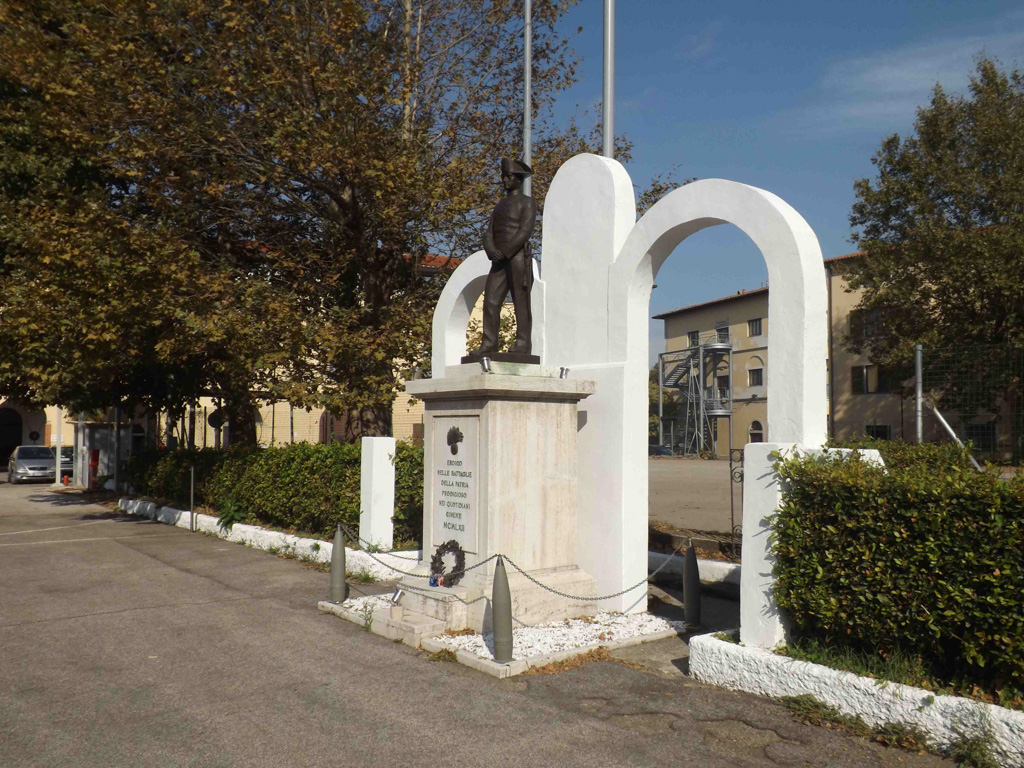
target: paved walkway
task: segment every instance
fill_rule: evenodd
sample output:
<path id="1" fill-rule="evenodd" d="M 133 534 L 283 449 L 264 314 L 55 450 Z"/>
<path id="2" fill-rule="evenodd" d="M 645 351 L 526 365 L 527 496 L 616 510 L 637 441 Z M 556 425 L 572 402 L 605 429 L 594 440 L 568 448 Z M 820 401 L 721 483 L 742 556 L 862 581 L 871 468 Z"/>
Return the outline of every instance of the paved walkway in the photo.
<path id="1" fill-rule="evenodd" d="M 315 610 L 327 589 L 326 576 L 290 561 L 198 534 L 117 515 L 73 495 L 53 494 L 39 487 L 2 485 L 0 492 L 0 766 L 499 766 L 706 766 L 949 766 L 938 758 L 891 750 L 828 730 L 797 724 L 777 703 L 611 662 L 592 663 L 568 673 L 498 681 L 455 664 L 429 662 L 424 655 Z"/>

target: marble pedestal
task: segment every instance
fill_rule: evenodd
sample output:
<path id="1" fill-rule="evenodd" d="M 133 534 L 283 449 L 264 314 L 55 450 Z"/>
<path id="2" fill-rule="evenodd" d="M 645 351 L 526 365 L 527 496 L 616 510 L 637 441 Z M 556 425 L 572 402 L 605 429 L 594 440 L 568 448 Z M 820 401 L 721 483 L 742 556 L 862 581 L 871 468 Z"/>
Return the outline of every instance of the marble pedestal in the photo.
<path id="1" fill-rule="evenodd" d="M 577 565 L 577 403 L 594 392 L 594 382 L 559 378 L 557 369 L 493 362 L 490 373 L 484 373 L 479 364 L 451 365 L 443 378 L 407 382 L 406 391 L 425 402 L 424 513 L 423 558 L 416 572 L 428 574 L 430 559 L 438 546 L 454 538 L 466 552 L 466 566 L 472 566 L 499 552 L 546 586 L 577 596 L 596 595 L 595 580 Z M 429 587 L 424 579 L 406 578 L 401 585 L 407 592 L 402 601 L 402 612 L 444 623 L 444 628 L 490 631 L 490 603 L 495 561 L 466 573 L 456 587 Z M 593 602 L 573 602 L 538 587 L 506 562 L 512 598 L 514 621 L 528 625 L 591 613 L 597 609 Z"/>

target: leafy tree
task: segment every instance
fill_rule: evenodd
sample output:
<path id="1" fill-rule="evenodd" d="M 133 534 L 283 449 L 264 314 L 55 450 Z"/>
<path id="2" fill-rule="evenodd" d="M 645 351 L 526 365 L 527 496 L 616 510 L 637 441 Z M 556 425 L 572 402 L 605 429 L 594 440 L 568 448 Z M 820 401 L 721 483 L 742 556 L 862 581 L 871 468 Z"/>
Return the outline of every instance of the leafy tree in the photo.
<path id="1" fill-rule="evenodd" d="M 878 171 L 876 179 L 855 182 L 856 199 L 850 219 L 856 230 L 852 239 L 864 256 L 844 262 L 843 269 L 851 289 L 865 291 L 858 306 L 867 322 L 867 333 L 847 335 L 846 345 L 883 365 L 909 372 L 915 343 L 927 345 L 930 355 L 955 354 L 954 345 L 996 344 L 1019 349 L 1024 346 L 1024 76 L 1018 71 L 1002 72 L 992 60 L 980 59 L 966 96 L 950 95 L 937 84 L 929 106 L 918 110 L 914 134 L 904 139 L 895 134 L 886 139 L 872 161 Z M 1021 387 L 1015 373 L 986 360 L 973 360 L 979 375 L 950 386 L 945 398 L 950 407 L 994 407 L 998 397 Z"/>
<path id="2" fill-rule="evenodd" d="M 171 0 L 157 4 L 11 0 L 0 9 L 1 73 L 25 108 L 4 104 L 2 116 L 15 155 L 5 188 L 3 310 L 1 386 L 22 396 L 79 406 L 94 399 L 172 407 L 205 392 L 219 394 L 244 435 L 255 397 L 285 397 L 297 405 L 323 405 L 349 420 L 351 434 L 387 431 L 400 365 L 413 365 L 427 353 L 431 308 L 442 281 L 424 279 L 416 265 L 423 253 L 443 247 L 457 257 L 477 248 L 478 228 L 498 193 L 496 159 L 518 152 L 521 120 L 521 3 L 336 0 L 326 3 L 223 3 L 216 0 Z M 574 78 L 573 63 L 553 26 L 569 4 L 543 4 L 534 13 L 534 95 L 539 115 Z M 66 169 L 84 161 L 95 173 L 86 189 L 69 184 Z M 562 146 L 542 119 L 538 121 L 538 146 Z"/>

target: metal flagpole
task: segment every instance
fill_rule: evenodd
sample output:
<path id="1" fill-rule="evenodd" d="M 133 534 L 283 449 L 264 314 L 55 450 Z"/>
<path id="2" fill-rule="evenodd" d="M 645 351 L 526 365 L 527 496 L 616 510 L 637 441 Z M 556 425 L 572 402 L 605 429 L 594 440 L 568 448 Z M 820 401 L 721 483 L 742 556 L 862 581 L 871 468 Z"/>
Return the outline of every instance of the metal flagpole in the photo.
<path id="1" fill-rule="evenodd" d="M 524 79 L 524 111 L 523 134 L 523 159 L 526 164 L 532 166 L 532 138 L 531 133 L 532 111 L 532 0 L 525 0 Z M 531 179 L 528 175 L 524 180 L 522 192 L 530 197 L 532 189 Z"/>
<path id="2" fill-rule="evenodd" d="M 614 128 L 614 16 L 615 4 L 614 0 L 604 0 L 604 61 L 603 104 L 603 156 L 613 158 Z"/>

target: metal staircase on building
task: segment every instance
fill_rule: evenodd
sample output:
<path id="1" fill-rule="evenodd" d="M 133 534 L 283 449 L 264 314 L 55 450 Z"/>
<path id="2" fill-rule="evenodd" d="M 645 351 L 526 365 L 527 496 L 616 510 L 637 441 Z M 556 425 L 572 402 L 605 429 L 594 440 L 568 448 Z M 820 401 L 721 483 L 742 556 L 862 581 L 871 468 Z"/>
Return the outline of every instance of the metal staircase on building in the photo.
<path id="1" fill-rule="evenodd" d="M 729 432 L 731 436 L 731 418 L 733 407 L 731 386 L 719 386 L 718 380 L 724 370 L 731 385 L 732 365 L 732 340 L 716 331 L 700 339 L 698 345 L 680 351 L 660 353 L 658 363 L 659 399 L 659 444 L 666 445 L 666 431 L 669 445 L 676 453 L 684 455 L 718 454 L 718 433 L 717 424 L 719 418 L 729 418 Z M 665 415 L 665 390 L 677 391 L 675 414 L 670 416 Z"/>

